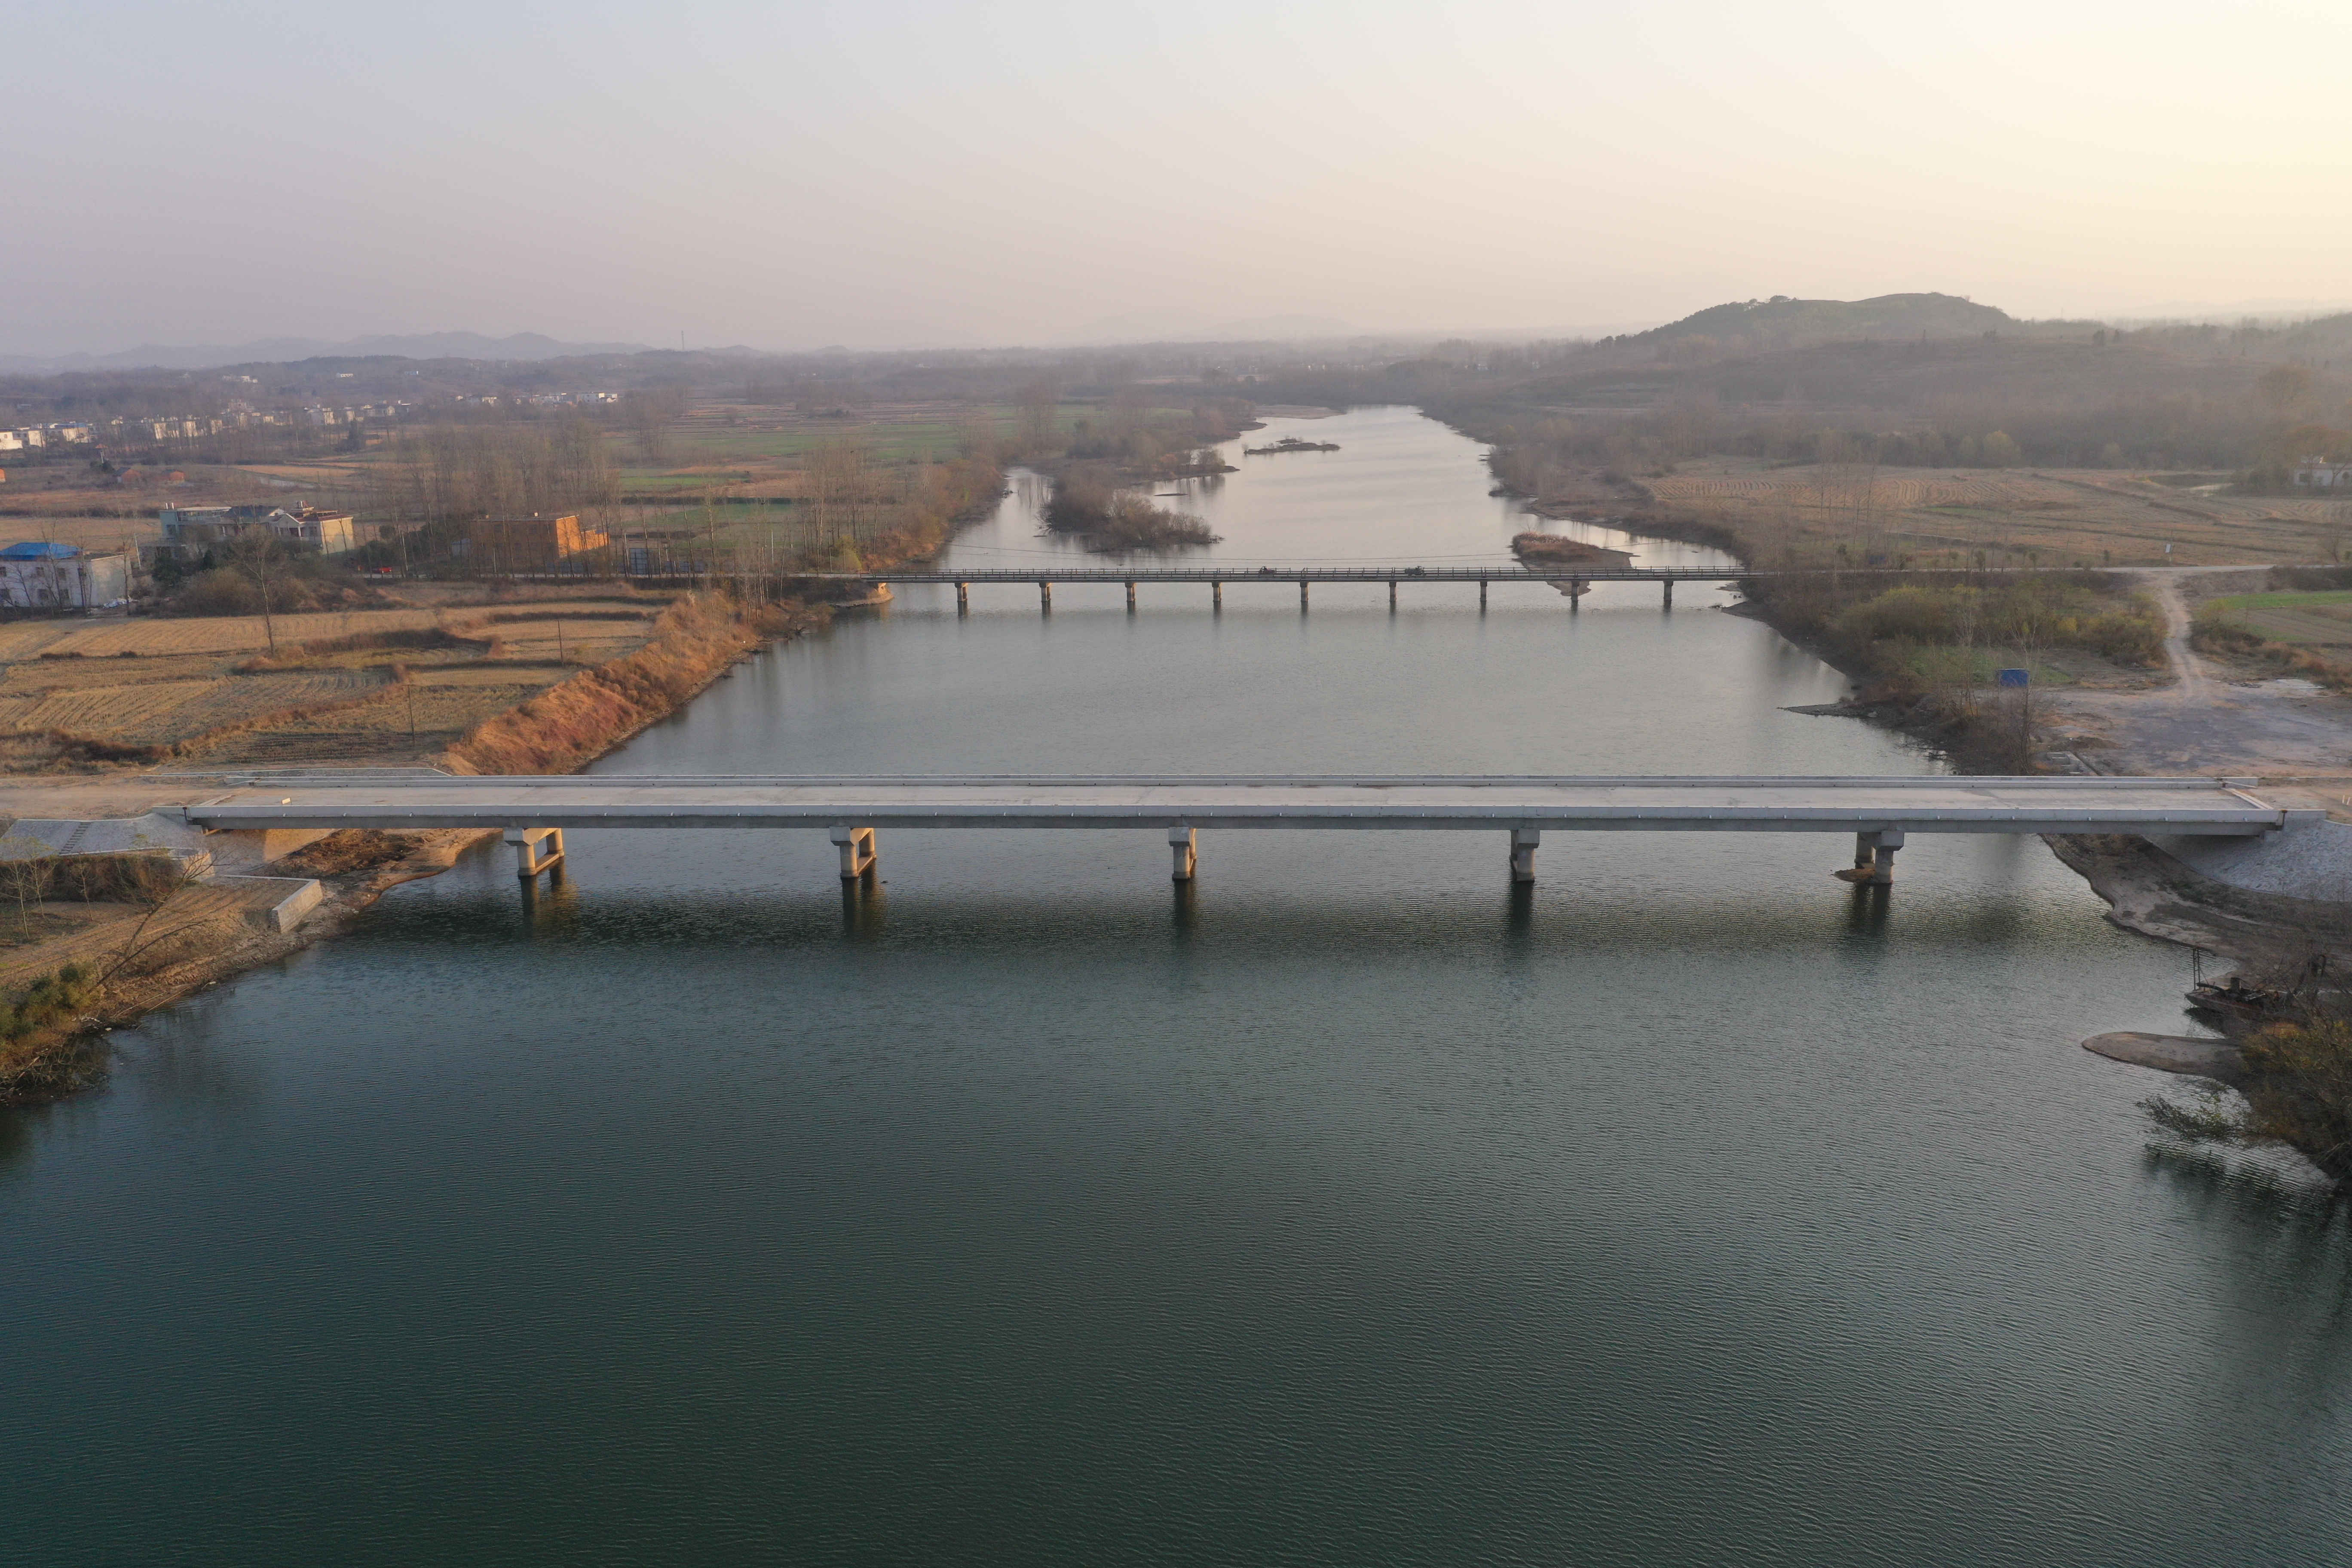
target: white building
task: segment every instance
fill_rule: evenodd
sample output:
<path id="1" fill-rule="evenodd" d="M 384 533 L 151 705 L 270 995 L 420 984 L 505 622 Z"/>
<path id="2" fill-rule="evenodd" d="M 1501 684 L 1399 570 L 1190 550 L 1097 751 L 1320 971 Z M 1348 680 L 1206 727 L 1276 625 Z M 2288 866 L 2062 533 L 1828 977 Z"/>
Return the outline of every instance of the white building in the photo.
<path id="1" fill-rule="evenodd" d="M 2352 463 L 2332 464 L 2323 455 L 2302 458 L 2293 473 L 2294 482 L 2300 487 L 2326 489 L 2352 487 Z"/>
<path id="2" fill-rule="evenodd" d="M 308 546 L 325 555 L 341 554 L 353 550 L 359 541 L 352 514 L 308 506 L 293 510 L 262 505 L 161 508 L 157 517 L 168 548 L 188 559 L 251 529 L 266 529 L 289 542 Z"/>
<path id="3" fill-rule="evenodd" d="M 74 545 L 27 542 L 0 549 L 0 608 L 41 610 L 89 609 L 121 603 L 128 598 L 132 583 L 130 557 L 122 552 L 89 553 Z"/>

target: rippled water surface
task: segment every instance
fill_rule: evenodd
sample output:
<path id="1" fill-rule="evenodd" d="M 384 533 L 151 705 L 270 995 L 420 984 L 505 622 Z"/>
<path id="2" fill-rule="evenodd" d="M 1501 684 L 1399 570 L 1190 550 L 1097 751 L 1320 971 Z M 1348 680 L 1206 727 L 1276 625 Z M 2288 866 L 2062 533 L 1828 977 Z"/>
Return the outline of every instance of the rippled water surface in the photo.
<path id="1" fill-rule="evenodd" d="M 1890 898 L 1830 879 L 1849 845 L 1806 836 L 1550 835 L 1531 896 L 1512 896 L 1500 835 L 1203 833 L 1197 888 L 1172 891 L 1159 833 L 884 834 L 882 885 L 845 900 L 819 834 L 572 834 L 566 886 L 526 910 L 500 858 L 395 891 L 348 934 L 127 1031 L 110 1089 L 0 1121 L 0 1560 L 47 1563 L 945 1562 L 2310 1564 L 2352 1561 L 2345 1227 L 2298 1185 L 2150 1155 L 2135 1102 L 2156 1080 L 2074 1047 L 2098 1029 L 2179 1027 L 2181 954 L 2105 925 L 2097 901 L 2034 841 L 1915 837 Z M 1071 590 L 975 589 L 969 619 L 932 590 L 759 659 L 604 764 L 605 772 L 1059 769 L 1864 773 L 1927 770 L 1928 759 L 1863 726 L 1780 711 L 1841 690 L 1835 675 L 1702 592 L 1602 588 L 1575 615 L 1549 589 L 1410 586 L 1393 619 L 1381 590 L 1244 586 L 1212 618 L 1203 588 Z M 1464 440 L 1403 410 L 1302 424 L 1340 453 L 1258 459 L 1193 495 L 1232 561 L 1498 559 L 1517 520 Z M 1046 552 L 1021 488 L 956 559 L 1013 564 Z M 1650 562 L 1706 556 L 1636 542 Z"/>

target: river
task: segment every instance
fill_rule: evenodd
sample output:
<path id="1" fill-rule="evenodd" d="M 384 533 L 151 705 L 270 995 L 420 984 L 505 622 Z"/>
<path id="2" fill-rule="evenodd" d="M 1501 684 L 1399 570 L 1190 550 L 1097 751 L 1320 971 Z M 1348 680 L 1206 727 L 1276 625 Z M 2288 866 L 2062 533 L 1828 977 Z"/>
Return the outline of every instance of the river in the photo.
<path id="1" fill-rule="evenodd" d="M 2034 840 L 1915 837 L 1889 897 L 1832 880 L 1851 844 L 1816 836 L 1552 835 L 1515 896 L 1500 836 L 1204 833 L 1194 889 L 1171 889 L 1160 833 L 883 834 L 880 886 L 845 899 L 822 835 L 572 833 L 565 886 L 526 911 L 503 854 L 395 890 L 346 934 L 125 1030 L 109 1089 L 0 1120 L 0 1560 L 58 1564 L 849 1563 L 2313 1563 L 2352 1561 L 2351 1276 L 2343 1219 L 2287 1173 L 2152 1155 L 2137 1100 L 2161 1081 L 2076 1047 L 2101 1029 L 2179 1029 L 2185 955 L 2105 923 L 2098 901 Z M 927 589 L 760 658 L 600 765 L 604 772 L 1166 770 L 1862 773 L 1930 770 L 1918 749 L 1859 723 L 1782 712 L 1843 689 L 1837 675 L 1706 592 L 1601 586 L 1575 615 L 1553 590 L 1409 584 L 1392 618 L 1382 589 L 1236 584 L 1213 618 L 1204 587 L 1059 588 L 1050 619 L 1025 588 Z M 1232 561 L 1501 561 L 1517 518 L 1464 438 L 1402 409 L 1270 426 L 1341 444 L 1339 453 L 1258 458 L 1187 490 Z M 972 566 L 1040 559 L 1030 484 L 952 553 Z M 1621 540 L 1648 563 L 1712 560 L 1691 547 Z"/>

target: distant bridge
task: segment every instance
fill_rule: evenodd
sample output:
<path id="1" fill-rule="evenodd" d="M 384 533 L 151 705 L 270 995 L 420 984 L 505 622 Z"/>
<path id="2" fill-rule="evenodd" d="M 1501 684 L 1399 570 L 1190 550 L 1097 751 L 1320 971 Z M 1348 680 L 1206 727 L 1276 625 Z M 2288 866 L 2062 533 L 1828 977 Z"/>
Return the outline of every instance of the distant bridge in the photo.
<path id="1" fill-rule="evenodd" d="M 1853 880 L 1885 883 L 1908 833 L 2137 834 L 2252 837 L 2284 828 L 2294 816 L 2247 793 L 2252 779 L 2070 777 L 1585 777 L 1533 775 L 1272 774 L 1268 775 L 673 776 L 661 775 L 451 776 L 428 770 L 269 771 L 213 773 L 231 792 L 177 810 L 190 824 L 211 830 L 499 828 L 517 851 L 519 874 L 530 879 L 562 857 L 562 829 L 825 829 L 840 850 L 841 876 L 855 880 L 874 868 L 878 828 L 1165 829 L 1178 881 L 1193 878 L 1200 829 L 1483 830 L 1507 836 L 1512 879 L 1532 881 L 1535 852 L 1545 831 L 1721 831 L 1853 833 Z"/>
<path id="2" fill-rule="evenodd" d="M 1222 609 L 1224 585 L 1297 584 L 1301 611 L 1308 609 L 1310 584 L 1386 584 L 1391 610 L 1397 607 L 1399 587 L 1405 584 L 1477 584 L 1481 608 L 1485 608 L 1490 583 L 1534 583 L 1566 588 L 1572 605 L 1590 584 L 1599 582 L 1645 582 L 1662 584 L 1664 605 L 1672 606 L 1674 584 L 1679 581 L 1729 582 L 1755 574 L 1738 568 L 1633 567 L 1521 568 L 1405 565 L 1389 566 L 1209 566 L 1037 567 L 804 574 L 797 581 L 880 588 L 896 584 L 953 584 L 960 613 L 969 612 L 968 588 L 972 584 L 1022 584 L 1038 587 L 1042 610 L 1050 613 L 1054 584 L 1117 584 L 1125 587 L 1129 609 L 1135 609 L 1138 584 L 1205 584 L 1211 588 L 1213 607 Z"/>

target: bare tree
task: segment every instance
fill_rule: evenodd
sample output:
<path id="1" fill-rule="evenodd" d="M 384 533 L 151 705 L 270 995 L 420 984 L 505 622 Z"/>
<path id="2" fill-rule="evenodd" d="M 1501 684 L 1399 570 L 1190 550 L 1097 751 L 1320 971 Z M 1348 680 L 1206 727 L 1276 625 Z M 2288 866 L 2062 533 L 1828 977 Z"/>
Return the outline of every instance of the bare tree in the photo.
<path id="1" fill-rule="evenodd" d="M 255 585 L 259 595 L 269 654 L 274 658 L 277 652 L 274 626 L 273 589 L 282 584 L 288 566 L 288 546 L 265 525 L 245 529 L 231 539 L 225 552 L 228 565 Z"/>

